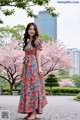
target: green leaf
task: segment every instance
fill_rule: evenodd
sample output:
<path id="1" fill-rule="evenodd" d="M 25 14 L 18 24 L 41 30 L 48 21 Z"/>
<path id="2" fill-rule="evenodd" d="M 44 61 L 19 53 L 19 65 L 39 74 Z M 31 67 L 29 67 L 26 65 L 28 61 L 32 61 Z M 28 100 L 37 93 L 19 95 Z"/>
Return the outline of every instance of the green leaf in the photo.
<path id="1" fill-rule="evenodd" d="M 4 23 L 1 19 L 0 17 L 0 24 L 3 24 Z"/>
<path id="2" fill-rule="evenodd" d="M 5 14 L 5 16 L 11 15 L 14 14 L 15 10 L 15 9 L 10 10 L 6 9 L 7 10 L 0 10 L 4 13 L 2 14 Z"/>

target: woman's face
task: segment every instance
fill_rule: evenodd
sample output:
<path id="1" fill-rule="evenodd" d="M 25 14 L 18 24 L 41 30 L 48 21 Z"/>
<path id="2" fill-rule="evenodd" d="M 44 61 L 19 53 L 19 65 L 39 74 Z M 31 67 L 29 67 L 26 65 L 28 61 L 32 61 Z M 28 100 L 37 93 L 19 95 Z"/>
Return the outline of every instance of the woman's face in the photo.
<path id="1" fill-rule="evenodd" d="M 33 36 L 35 33 L 35 29 L 33 25 L 32 24 L 28 30 L 28 34 L 31 36 Z"/>

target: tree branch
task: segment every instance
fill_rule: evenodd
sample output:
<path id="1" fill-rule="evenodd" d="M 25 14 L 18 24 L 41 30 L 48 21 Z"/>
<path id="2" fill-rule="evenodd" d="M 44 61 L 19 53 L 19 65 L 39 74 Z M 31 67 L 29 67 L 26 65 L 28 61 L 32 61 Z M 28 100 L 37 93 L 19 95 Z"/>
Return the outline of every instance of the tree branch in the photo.
<path id="1" fill-rule="evenodd" d="M 0 77 L 6 79 L 10 84 L 10 81 L 5 77 L 1 75 L 0 76 Z"/>
<path id="2" fill-rule="evenodd" d="M 10 5 L 0 5 L 0 7 L 5 6 L 12 6 L 17 7 L 17 5 L 13 5 L 9 4 Z M 25 6 L 27 7 L 31 7 L 36 5 L 28 5 L 30 6 Z"/>

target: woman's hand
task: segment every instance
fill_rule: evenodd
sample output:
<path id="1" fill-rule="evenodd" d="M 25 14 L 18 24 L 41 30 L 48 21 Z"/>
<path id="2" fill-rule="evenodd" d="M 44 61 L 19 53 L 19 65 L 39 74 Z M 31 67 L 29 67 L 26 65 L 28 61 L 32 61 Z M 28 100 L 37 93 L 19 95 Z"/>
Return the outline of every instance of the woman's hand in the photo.
<path id="1" fill-rule="evenodd" d="M 43 71 L 40 67 L 39 72 L 41 74 L 43 74 Z"/>

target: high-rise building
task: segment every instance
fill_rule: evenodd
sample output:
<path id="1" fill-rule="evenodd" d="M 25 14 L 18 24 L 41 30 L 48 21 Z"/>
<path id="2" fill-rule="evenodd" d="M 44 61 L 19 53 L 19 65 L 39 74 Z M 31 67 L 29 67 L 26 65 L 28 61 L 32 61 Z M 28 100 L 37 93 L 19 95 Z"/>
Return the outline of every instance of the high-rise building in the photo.
<path id="1" fill-rule="evenodd" d="M 74 48 L 70 49 L 68 49 L 68 53 L 73 57 L 73 61 L 75 66 L 75 69 L 69 69 L 69 73 L 70 75 L 74 75 L 75 74 L 80 75 L 80 49 Z"/>
<path id="2" fill-rule="evenodd" d="M 51 15 L 46 11 L 40 11 L 37 18 L 35 20 L 34 18 L 34 23 L 36 23 L 36 25 L 37 25 L 39 30 L 44 34 L 48 34 L 49 35 L 53 38 L 51 39 L 54 39 L 55 42 L 57 39 L 57 17 L 52 17 L 52 15 Z"/>

